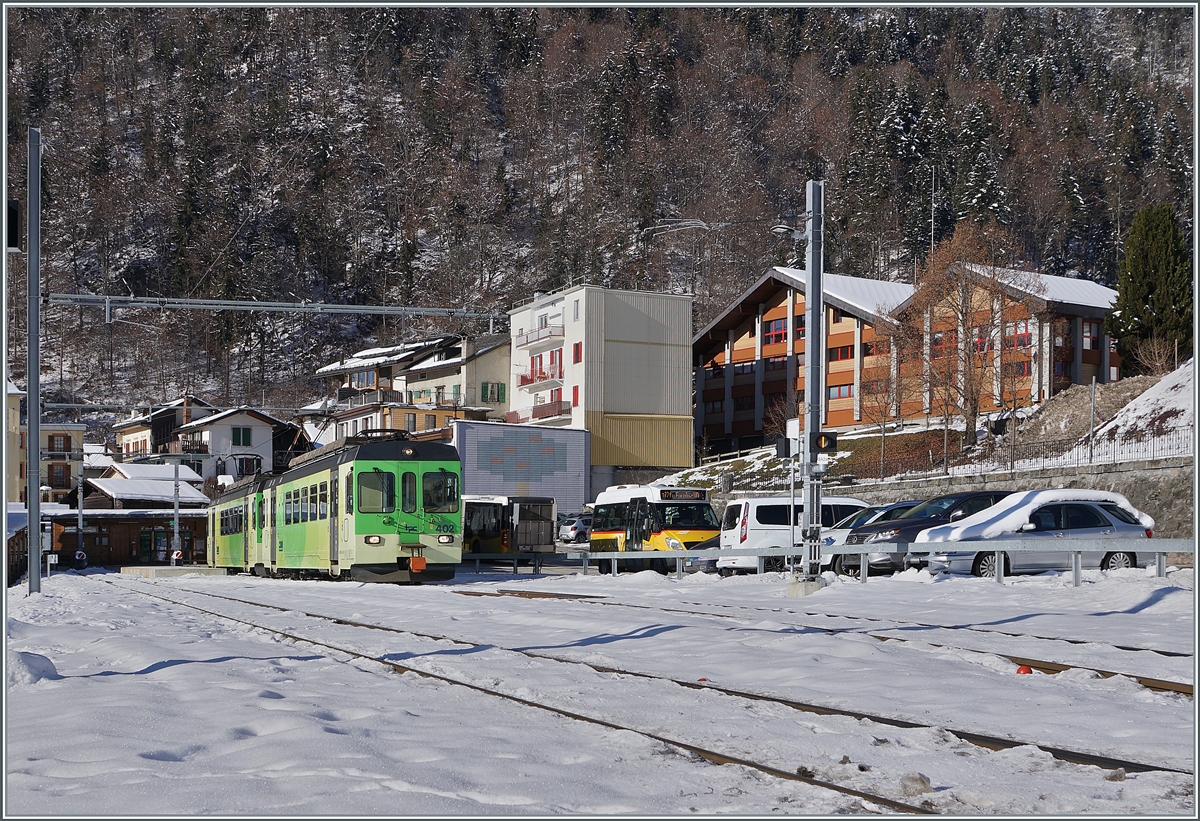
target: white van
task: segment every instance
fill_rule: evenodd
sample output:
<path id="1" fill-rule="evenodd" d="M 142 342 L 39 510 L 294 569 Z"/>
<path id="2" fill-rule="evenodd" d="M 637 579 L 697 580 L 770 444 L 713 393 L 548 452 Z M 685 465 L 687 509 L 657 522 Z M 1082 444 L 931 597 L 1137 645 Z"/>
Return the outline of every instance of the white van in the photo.
<path id="1" fill-rule="evenodd" d="M 791 543 L 793 532 L 788 515 L 791 499 L 787 495 L 736 499 L 729 502 L 723 512 L 720 536 L 720 549 L 736 549 L 785 548 Z M 867 501 L 851 497 L 822 496 L 821 527 L 828 528 L 855 512 L 870 505 Z M 743 556 L 720 557 L 717 561 L 718 572 L 726 576 L 738 572 L 757 571 L 759 557 Z M 764 569 L 768 572 L 785 570 L 785 556 L 764 556 Z M 794 518 L 796 540 L 801 540 L 803 502 L 797 497 Z"/>

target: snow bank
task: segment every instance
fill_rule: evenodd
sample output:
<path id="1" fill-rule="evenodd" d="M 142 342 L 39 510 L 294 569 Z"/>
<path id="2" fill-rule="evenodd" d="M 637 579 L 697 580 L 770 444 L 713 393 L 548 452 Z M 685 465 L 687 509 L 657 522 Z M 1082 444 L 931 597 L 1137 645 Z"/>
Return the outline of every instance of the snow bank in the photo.
<path id="1" fill-rule="evenodd" d="M 8 690 L 18 686 L 26 686 L 34 684 L 41 680 L 46 679 L 56 680 L 61 678 L 53 662 L 45 656 L 35 653 L 7 650 L 6 655 L 7 681 Z"/>

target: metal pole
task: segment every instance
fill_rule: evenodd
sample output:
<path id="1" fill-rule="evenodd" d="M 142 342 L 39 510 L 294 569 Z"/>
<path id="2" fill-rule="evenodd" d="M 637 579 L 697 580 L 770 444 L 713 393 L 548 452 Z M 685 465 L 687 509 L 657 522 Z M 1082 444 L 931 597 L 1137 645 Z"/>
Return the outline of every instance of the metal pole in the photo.
<path id="1" fill-rule="evenodd" d="M 1089 464 L 1093 463 L 1094 448 L 1095 409 L 1096 377 L 1093 375 L 1091 383 L 1091 410 L 1089 432 Z"/>
<path id="2" fill-rule="evenodd" d="M 811 446 L 812 435 L 820 431 L 823 423 L 825 337 L 823 327 L 824 312 L 823 289 L 823 182 L 810 180 L 807 185 L 807 197 L 809 209 L 808 242 L 806 257 L 806 337 L 805 426 L 803 434 L 803 447 L 805 470 L 804 521 L 804 535 L 807 546 L 806 574 L 811 578 L 816 576 L 819 570 L 819 533 L 821 518 L 821 483 L 817 461 L 819 456 Z"/>
<path id="3" fill-rule="evenodd" d="M 40 339 L 40 175 L 40 129 L 28 128 L 28 174 L 27 197 L 28 206 L 27 303 L 27 403 L 28 435 L 26 444 L 27 478 L 26 503 L 28 515 L 27 531 L 32 537 L 29 541 L 36 546 L 36 556 L 30 556 L 28 577 L 30 594 L 40 592 L 40 564 L 42 560 L 42 538 L 40 522 L 40 489 L 41 485 L 40 462 Z"/>
<path id="4" fill-rule="evenodd" d="M 180 514 L 179 471 L 180 459 L 173 460 L 174 467 L 173 522 L 172 551 L 170 565 L 175 566 L 175 557 L 180 548 L 179 518 Z"/>

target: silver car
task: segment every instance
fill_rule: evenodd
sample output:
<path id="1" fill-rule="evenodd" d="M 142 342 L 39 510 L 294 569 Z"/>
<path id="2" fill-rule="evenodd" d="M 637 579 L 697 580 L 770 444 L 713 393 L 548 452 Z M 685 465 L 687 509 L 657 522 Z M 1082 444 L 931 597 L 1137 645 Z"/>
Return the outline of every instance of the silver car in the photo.
<path id="1" fill-rule="evenodd" d="M 591 515 L 581 515 L 579 516 L 568 516 L 561 525 L 559 531 L 559 539 L 564 542 L 586 542 L 590 534 L 592 519 Z"/>
<path id="2" fill-rule="evenodd" d="M 980 543 L 1020 539 L 1046 542 L 1046 551 L 1015 551 L 1003 553 L 1004 574 L 1071 570 L 1073 552 L 1055 543 L 1068 539 L 1087 539 L 1101 541 L 1108 539 L 1143 540 L 1153 536 L 1153 519 L 1134 508 L 1122 494 L 1100 491 L 1055 489 L 1030 491 L 1013 494 L 988 509 L 954 523 L 931 528 L 920 532 L 909 551 L 914 552 L 928 544 L 927 568 L 932 572 L 967 573 L 983 577 L 994 577 L 996 573 L 996 545 Z M 1146 563 L 1146 555 L 1140 561 L 1138 553 L 1123 545 L 1116 549 L 1081 552 L 1082 568 L 1108 570 L 1136 567 Z"/>

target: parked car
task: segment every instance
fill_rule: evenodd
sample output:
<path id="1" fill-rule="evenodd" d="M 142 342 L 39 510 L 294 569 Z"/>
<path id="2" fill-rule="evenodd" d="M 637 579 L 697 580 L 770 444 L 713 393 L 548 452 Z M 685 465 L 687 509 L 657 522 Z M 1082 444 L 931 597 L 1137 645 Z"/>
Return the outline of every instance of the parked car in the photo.
<path id="1" fill-rule="evenodd" d="M 568 516 L 562 523 L 559 529 L 559 540 L 566 542 L 584 542 L 588 540 L 591 531 L 592 519 L 591 515 L 578 514 L 573 516 Z"/>
<path id="2" fill-rule="evenodd" d="M 827 547 L 843 545 L 853 528 L 872 523 L 891 521 L 902 516 L 917 505 L 921 504 L 923 500 L 908 500 L 887 504 L 873 505 L 855 512 L 841 521 L 834 524 L 833 528 L 822 532 L 821 545 Z M 831 570 L 840 575 L 859 577 L 859 557 L 855 555 L 821 556 L 821 570 Z M 892 563 L 888 553 L 870 553 L 868 559 L 868 568 L 886 571 L 892 569 Z"/>
<path id="3" fill-rule="evenodd" d="M 1072 552 L 1060 547 L 1061 540 L 1072 538 L 1145 540 L 1152 537 L 1154 520 L 1132 506 L 1126 497 L 1118 493 L 1072 489 L 1050 489 L 1014 493 L 992 507 L 956 522 L 927 529 L 916 535 L 915 544 L 937 544 L 925 560 L 931 571 L 966 573 L 984 577 L 995 577 L 996 557 L 994 543 L 1017 539 L 1047 542 L 1045 552 L 1012 551 L 1003 553 L 1004 574 L 1071 570 Z M 1122 548 L 1081 552 L 1082 568 L 1110 570 L 1140 566 L 1137 552 Z M 972 543 L 953 548 L 940 543 Z"/>
<path id="4" fill-rule="evenodd" d="M 684 571 L 689 572 L 713 573 L 718 572 L 716 557 L 698 557 L 684 559 Z M 720 547 L 720 538 L 719 534 L 709 539 L 686 547 L 688 551 L 717 549 Z"/>
<path id="5" fill-rule="evenodd" d="M 792 544 L 793 529 L 789 517 L 790 497 L 771 496 L 737 499 L 729 502 L 723 513 L 720 537 L 720 549 L 752 549 L 777 547 L 782 548 Z M 853 513 L 870 505 L 865 500 L 849 497 L 824 496 L 822 500 L 821 523 L 823 527 L 829 527 Z M 731 556 L 720 558 L 717 562 L 718 571 L 723 575 L 756 571 L 758 566 L 758 556 Z M 785 556 L 765 557 L 764 569 L 770 572 L 785 570 Z M 803 511 L 803 502 L 797 498 L 794 516 L 796 539 L 800 538 L 801 515 Z"/>
<path id="6" fill-rule="evenodd" d="M 911 543 L 921 531 L 939 525 L 960 520 L 992 506 L 1001 499 L 1009 495 L 1010 491 L 971 491 L 942 495 L 921 503 L 898 518 L 888 521 L 878 521 L 853 528 L 846 538 L 845 545 L 864 545 L 879 546 L 898 543 Z M 906 553 L 893 552 L 888 554 L 888 565 L 892 570 L 900 571 L 911 565 L 923 566 L 923 558 L 911 557 Z"/>

